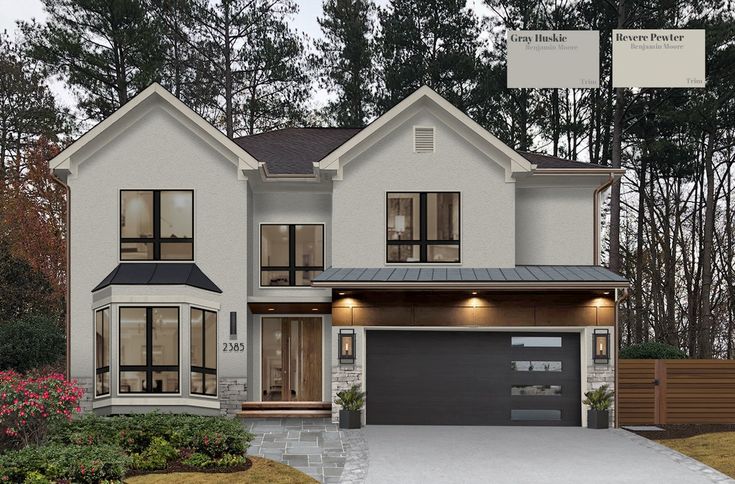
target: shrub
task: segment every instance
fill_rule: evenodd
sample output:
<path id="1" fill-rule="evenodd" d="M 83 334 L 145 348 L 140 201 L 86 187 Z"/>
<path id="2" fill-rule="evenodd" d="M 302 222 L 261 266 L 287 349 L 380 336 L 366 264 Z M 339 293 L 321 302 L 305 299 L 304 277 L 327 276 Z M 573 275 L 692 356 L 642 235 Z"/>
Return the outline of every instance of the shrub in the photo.
<path id="1" fill-rule="evenodd" d="M 56 363 L 65 353 L 65 339 L 63 331 L 56 319 L 50 316 L 35 314 L 6 322 L 0 325 L 0 370 L 13 370 L 24 372 Z"/>
<path id="2" fill-rule="evenodd" d="M 607 410 L 611 407 L 613 400 L 614 392 L 609 390 L 609 385 L 602 385 L 596 389 L 585 393 L 585 397 L 584 404 L 590 406 L 591 409 L 596 410 Z"/>
<path id="3" fill-rule="evenodd" d="M 361 391 L 359 385 L 354 385 L 349 389 L 337 393 L 337 398 L 334 402 L 342 407 L 343 410 L 354 411 L 360 410 L 364 403 L 365 393 Z"/>
<path id="4" fill-rule="evenodd" d="M 0 455 L 0 475 L 6 482 L 32 482 L 36 483 L 59 480 L 64 481 L 87 483 L 94 483 L 103 480 L 119 480 L 123 478 L 130 464 L 130 460 L 119 447 L 109 446 L 64 446 L 55 444 L 41 447 L 30 446 L 20 450 L 10 451 Z"/>
<path id="5" fill-rule="evenodd" d="M 244 454 L 253 436 L 245 430 L 239 421 L 223 417 L 211 417 L 154 413 L 138 415 L 107 417 L 87 416 L 73 421 L 56 424 L 50 439 L 61 444 L 75 444 L 80 445 L 107 444 L 118 445 L 128 452 L 142 454 L 151 444 L 155 436 L 170 442 L 175 449 L 190 449 L 194 452 L 201 452 L 216 458 L 226 453 L 235 454 Z"/>
<path id="6" fill-rule="evenodd" d="M 629 346 L 621 349 L 619 355 L 620 359 L 687 359 L 686 353 L 678 348 L 664 343 L 653 341 L 643 343 Z"/>
<path id="7" fill-rule="evenodd" d="M 38 445 L 44 441 L 50 424 L 56 421 L 71 419 L 73 412 L 80 412 L 78 405 L 84 391 L 76 385 L 74 381 L 68 381 L 60 374 L 24 377 L 13 370 L 0 372 L 0 431 L 13 440 L 16 446 Z"/>
<path id="8" fill-rule="evenodd" d="M 162 469 L 166 468 L 168 462 L 174 460 L 178 455 L 177 450 L 167 441 L 160 437 L 154 437 L 146 450 L 141 454 L 135 454 L 131 455 L 133 468 L 149 470 Z"/>
<path id="9" fill-rule="evenodd" d="M 211 466 L 215 463 L 213 459 L 209 456 L 205 454 L 201 453 L 195 453 L 190 456 L 182 461 L 183 464 L 195 467 L 203 468 Z"/>

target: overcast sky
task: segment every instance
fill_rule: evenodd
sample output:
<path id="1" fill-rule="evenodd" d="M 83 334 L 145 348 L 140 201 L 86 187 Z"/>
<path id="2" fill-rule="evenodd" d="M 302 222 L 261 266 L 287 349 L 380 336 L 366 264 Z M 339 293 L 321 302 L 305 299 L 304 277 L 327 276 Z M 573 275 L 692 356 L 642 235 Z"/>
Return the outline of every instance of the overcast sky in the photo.
<path id="1" fill-rule="evenodd" d="M 33 18 L 42 23 L 46 16 L 41 0 L 0 0 L 0 32 L 6 30 L 13 36 L 17 20 L 29 20 Z M 300 9 L 292 23 L 292 27 L 307 34 L 312 39 L 321 37 L 321 31 L 317 21 L 318 17 L 322 15 L 322 0 L 298 0 Z M 62 105 L 74 108 L 76 103 L 73 95 L 64 87 L 63 83 L 57 81 L 50 84 Z M 482 0 L 468 0 L 468 5 L 483 14 L 487 13 L 487 9 L 482 6 Z M 323 105 L 327 98 L 326 91 L 316 92 L 314 97 L 316 105 Z M 388 4 L 388 0 L 374 0 L 377 5 L 384 6 Z"/>

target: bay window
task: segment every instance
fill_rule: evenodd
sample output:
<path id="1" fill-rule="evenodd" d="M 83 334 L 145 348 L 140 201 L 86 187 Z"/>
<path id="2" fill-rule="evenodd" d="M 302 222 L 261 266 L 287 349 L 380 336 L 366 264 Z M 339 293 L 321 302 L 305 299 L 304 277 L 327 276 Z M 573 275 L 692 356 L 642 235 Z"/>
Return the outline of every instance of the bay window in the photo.
<path id="1" fill-rule="evenodd" d="M 261 286 L 309 286 L 313 277 L 324 271 L 324 226 L 320 224 L 286 225 L 269 224 L 262 224 L 261 229 Z"/>
<path id="2" fill-rule="evenodd" d="M 196 308 L 191 308 L 190 328 L 191 350 L 190 356 L 191 362 L 191 393 L 196 394 L 217 396 L 217 313 Z"/>
<path id="3" fill-rule="evenodd" d="M 193 260 L 193 190 L 120 190 L 120 260 L 173 260 L 188 261 Z"/>
<path id="4" fill-rule="evenodd" d="M 95 311 L 95 396 L 109 395 L 110 391 L 110 307 Z"/>
<path id="5" fill-rule="evenodd" d="M 388 192 L 387 197 L 387 263 L 460 263 L 460 197 L 458 192 Z"/>
<path id="6" fill-rule="evenodd" d="M 119 371 L 119 393 L 179 393 L 179 309 L 175 307 L 121 307 L 119 313 Z"/>

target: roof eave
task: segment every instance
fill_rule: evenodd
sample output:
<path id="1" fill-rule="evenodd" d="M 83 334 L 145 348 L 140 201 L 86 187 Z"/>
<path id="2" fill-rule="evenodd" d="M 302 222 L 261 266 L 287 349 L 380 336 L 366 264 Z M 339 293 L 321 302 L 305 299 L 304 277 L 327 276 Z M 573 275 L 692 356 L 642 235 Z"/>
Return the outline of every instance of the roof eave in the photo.
<path id="1" fill-rule="evenodd" d="M 625 174 L 626 170 L 621 168 L 609 168 L 605 167 L 595 168 L 585 168 L 537 168 L 533 171 L 533 175 L 593 175 L 597 176 L 602 175 L 610 175 L 617 178 L 621 177 Z"/>
<path id="2" fill-rule="evenodd" d="M 353 289 L 465 289 L 469 290 L 478 289 L 509 290 L 548 290 L 552 289 L 575 290 L 605 289 L 628 288 L 630 283 L 626 281 L 552 282 L 547 283 L 537 282 L 503 281 L 491 282 L 463 281 L 400 282 L 340 281 L 312 281 L 312 287 L 319 287 Z"/>

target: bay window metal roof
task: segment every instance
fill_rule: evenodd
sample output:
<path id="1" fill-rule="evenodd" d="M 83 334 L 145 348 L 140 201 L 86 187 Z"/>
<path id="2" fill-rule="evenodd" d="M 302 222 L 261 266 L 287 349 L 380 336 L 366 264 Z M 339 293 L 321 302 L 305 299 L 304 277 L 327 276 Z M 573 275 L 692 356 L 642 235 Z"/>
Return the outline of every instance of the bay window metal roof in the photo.
<path id="1" fill-rule="evenodd" d="M 375 286 L 418 287 L 473 288 L 486 287 L 509 288 L 535 287 L 582 288 L 603 288 L 628 287 L 628 282 L 624 277 L 601 266 L 567 265 L 523 265 L 508 268 L 423 267 L 419 268 L 401 267 L 366 268 L 329 268 L 312 280 L 312 285 L 319 287 L 370 287 Z"/>
<path id="2" fill-rule="evenodd" d="M 199 269 L 195 263 L 121 263 L 91 291 L 95 292 L 110 285 L 185 285 L 217 293 L 222 293 L 221 289 Z"/>

